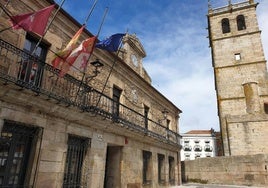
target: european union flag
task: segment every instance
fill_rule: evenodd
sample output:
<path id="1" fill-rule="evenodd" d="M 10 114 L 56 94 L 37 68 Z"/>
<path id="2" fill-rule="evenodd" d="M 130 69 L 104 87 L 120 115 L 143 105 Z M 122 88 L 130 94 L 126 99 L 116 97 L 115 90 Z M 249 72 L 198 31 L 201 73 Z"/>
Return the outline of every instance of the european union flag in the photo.
<path id="1" fill-rule="evenodd" d="M 102 41 L 98 42 L 95 46 L 95 47 L 106 50 L 110 52 L 116 52 L 118 49 L 122 39 L 125 34 L 119 33 L 117 34 L 111 35 L 110 37 Z"/>

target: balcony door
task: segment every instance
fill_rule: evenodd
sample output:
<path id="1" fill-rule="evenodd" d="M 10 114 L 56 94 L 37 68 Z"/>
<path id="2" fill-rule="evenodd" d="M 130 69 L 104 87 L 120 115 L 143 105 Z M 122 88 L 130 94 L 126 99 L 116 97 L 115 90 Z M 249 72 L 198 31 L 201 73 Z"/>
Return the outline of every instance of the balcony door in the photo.
<path id="1" fill-rule="evenodd" d="M 44 63 L 46 59 L 47 51 L 48 47 L 45 44 L 41 43 L 37 46 L 38 42 L 39 41 L 35 38 L 27 34 L 23 50 L 29 54 L 24 57 L 22 57 L 22 61 L 20 63 L 19 74 L 18 72 L 19 79 L 22 83 L 23 84 L 27 83 L 28 84 L 36 86 L 40 86 L 41 84 Z"/>
<path id="2" fill-rule="evenodd" d="M 113 114 L 114 118 L 117 117 L 119 117 L 119 112 L 120 98 L 122 90 L 116 87 L 114 87 L 113 90 Z"/>

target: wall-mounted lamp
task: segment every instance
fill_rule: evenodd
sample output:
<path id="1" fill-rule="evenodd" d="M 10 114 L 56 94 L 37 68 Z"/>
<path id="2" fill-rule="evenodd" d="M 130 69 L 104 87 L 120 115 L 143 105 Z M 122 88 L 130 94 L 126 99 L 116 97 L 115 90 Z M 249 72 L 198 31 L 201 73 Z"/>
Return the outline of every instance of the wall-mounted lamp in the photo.
<path id="1" fill-rule="evenodd" d="M 91 65 L 95 67 L 95 70 L 93 70 L 93 75 L 90 75 L 86 77 L 86 81 L 88 82 L 89 81 L 93 78 L 97 76 L 100 72 L 100 70 L 99 69 L 104 66 L 103 63 L 100 62 L 99 59 L 94 60 L 96 61 L 90 62 Z"/>

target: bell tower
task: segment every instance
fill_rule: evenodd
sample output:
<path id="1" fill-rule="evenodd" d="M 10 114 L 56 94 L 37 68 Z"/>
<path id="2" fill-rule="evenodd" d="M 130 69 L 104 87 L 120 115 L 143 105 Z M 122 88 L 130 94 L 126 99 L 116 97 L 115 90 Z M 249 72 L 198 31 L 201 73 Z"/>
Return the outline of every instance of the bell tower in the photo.
<path id="1" fill-rule="evenodd" d="M 256 131 L 263 131 L 268 133 L 268 128 L 262 124 L 268 124 L 268 119 L 265 110 L 265 106 L 268 101 L 267 77 L 266 61 L 264 55 L 261 39 L 261 32 L 259 28 L 256 13 L 257 4 L 252 0 L 247 0 L 233 5 L 230 0 L 227 6 L 213 9 L 209 4 L 208 16 L 207 14 L 208 22 L 209 38 L 212 57 L 212 65 L 214 69 L 215 85 L 218 107 L 218 113 L 222 137 L 224 154 L 225 156 L 234 155 L 242 155 L 262 153 L 268 151 L 268 147 L 261 147 L 261 141 L 265 141 L 266 136 L 262 133 L 256 135 Z"/>

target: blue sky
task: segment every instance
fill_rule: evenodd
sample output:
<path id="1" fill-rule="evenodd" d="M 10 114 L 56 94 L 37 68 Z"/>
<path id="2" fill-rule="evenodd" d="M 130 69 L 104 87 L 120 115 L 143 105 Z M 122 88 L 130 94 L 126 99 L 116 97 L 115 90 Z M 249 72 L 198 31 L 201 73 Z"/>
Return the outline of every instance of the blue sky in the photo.
<path id="1" fill-rule="evenodd" d="M 87 24 L 87 29 L 93 34 L 97 35 L 106 6 L 108 11 L 99 35 L 100 40 L 106 38 L 112 34 L 126 32 L 137 35 L 143 45 L 147 55 L 143 60 L 143 65 L 152 79 L 152 85 L 178 107 L 184 112 L 180 116 L 179 127 L 181 133 L 194 129 L 208 129 L 213 128 L 219 131 L 219 125 L 217 113 L 216 94 L 214 87 L 213 71 L 212 67 L 207 28 L 207 0 L 99 0 Z M 74 17 L 82 24 L 85 20 L 94 0 L 66 0 L 64 4 L 63 8 Z M 266 58 L 268 57 L 268 0 L 254 0 L 259 3 L 257 10 L 260 28 L 262 31 L 262 37 Z M 211 0 L 212 7 L 219 7 L 227 5 L 228 0 Z M 241 2 L 245 0 L 232 0 L 232 3 Z M 60 0 L 55 0 L 58 4 Z"/>

